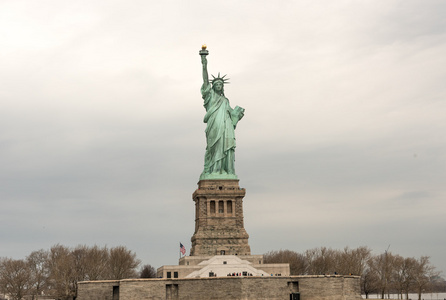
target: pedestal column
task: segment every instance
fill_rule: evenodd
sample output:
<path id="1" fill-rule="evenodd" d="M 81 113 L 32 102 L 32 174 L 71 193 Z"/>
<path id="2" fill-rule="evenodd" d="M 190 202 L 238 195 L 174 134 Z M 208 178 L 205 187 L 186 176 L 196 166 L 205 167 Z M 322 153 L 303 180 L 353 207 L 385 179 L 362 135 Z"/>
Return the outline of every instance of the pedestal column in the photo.
<path id="1" fill-rule="evenodd" d="M 244 228 L 243 215 L 243 199 L 246 193 L 245 189 L 241 189 L 237 180 L 200 180 L 198 184 L 198 188 L 193 194 L 193 199 L 195 203 L 195 232 L 191 239 L 192 243 L 191 256 L 236 255 L 250 255 L 251 253 L 248 241 L 249 236 Z M 230 206 L 233 212 L 227 210 Z"/>

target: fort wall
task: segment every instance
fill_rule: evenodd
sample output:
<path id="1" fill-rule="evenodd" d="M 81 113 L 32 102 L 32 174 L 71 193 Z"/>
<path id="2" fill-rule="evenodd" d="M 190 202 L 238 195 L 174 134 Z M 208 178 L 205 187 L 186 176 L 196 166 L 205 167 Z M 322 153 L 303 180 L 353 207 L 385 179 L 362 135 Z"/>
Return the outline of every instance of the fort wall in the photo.
<path id="1" fill-rule="evenodd" d="M 245 277 L 186 278 L 180 279 L 127 279 L 119 281 L 102 281 L 80 282 L 78 286 L 78 295 L 77 300 L 152 300 L 173 300 L 186 299 L 197 300 L 256 299 L 273 300 L 277 299 L 289 300 L 291 294 L 299 294 L 300 300 L 357 300 L 362 299 L 359 287 L 359 276 L 344 276 L 338 275 L 324 276 L 319 276 Z"/>

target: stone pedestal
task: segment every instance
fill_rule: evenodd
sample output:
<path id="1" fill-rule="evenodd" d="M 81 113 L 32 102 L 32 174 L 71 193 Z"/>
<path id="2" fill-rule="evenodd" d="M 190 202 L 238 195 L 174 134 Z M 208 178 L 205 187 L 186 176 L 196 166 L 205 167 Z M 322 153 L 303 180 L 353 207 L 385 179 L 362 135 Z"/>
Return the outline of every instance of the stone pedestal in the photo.
<path id="1" fill-rule="evenodd" d="M 249 236 L 244 228 L 243 213 L 243 201 L 246 191 L 240 188 L 237 180 L 200 180 L 198 184 L 198 188 L 193 194 L 193 199 L 195 202 L 195 232 L 191 239 L 192 243 L 191 256 L 237 255 L 250 255 L 251 251 L 248 242 Z"/>

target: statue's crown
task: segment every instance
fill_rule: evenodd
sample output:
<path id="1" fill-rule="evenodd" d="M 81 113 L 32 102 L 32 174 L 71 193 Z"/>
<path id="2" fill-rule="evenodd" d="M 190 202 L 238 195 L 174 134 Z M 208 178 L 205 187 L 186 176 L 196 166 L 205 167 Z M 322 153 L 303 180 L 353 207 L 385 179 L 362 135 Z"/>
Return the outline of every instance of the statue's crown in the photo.
<path id="1" fill-rule="evenodd" d="M 224 84 L 228 84 L 229 82 L 228 83 L 229 78 L 224 78 L 228 75 L 225 75 L 221 77 L 220 76 L 220 72 L 219 72 L 217 77 L 215 77 L 215 76 L 211 74 L 211 75 L 213 78 L 211 82 L 213 85 L 216 81 L 220 81 Z"/>

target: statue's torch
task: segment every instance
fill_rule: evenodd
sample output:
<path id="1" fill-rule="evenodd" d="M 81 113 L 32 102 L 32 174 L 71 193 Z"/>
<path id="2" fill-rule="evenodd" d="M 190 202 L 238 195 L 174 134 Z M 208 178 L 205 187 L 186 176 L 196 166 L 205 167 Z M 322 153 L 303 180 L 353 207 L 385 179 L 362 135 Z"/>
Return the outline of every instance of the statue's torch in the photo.
<path id="1" fill-rule="evenodd" d="M 205 49 L 208 47 L 204 44 L 202 46 L 202 50 L 199 51 L 199 55 L 202 56 L 207 56 L 209 53 L 209 51 Z"/>

